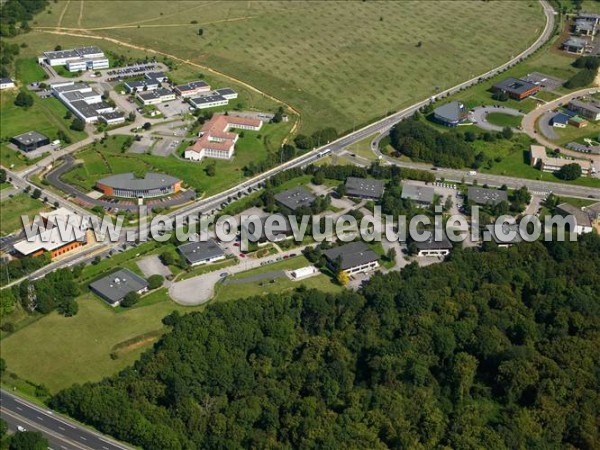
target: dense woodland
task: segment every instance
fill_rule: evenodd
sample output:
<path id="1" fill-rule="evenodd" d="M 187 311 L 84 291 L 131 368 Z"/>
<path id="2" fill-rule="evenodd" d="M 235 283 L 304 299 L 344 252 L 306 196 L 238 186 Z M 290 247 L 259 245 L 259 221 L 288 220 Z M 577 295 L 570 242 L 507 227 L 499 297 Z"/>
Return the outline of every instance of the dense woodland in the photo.
<path id="1" fill-rule="evenodd" d="M 538 449 L 571 448 L 591 449 L 600 447 L 598 424 L 599 398 L 600 237 L 589 234 L 574 243 L 523 244 L 506 250 L 470 251 L 455 250 L 447 262 L 422 268 L 414 264 L 401 271 L 375 276 L 361 292 L 334 295 L 300 289 L 296 292 L 211 305 L 202 313 L 168 316 L 164 322 L 173 328 L 131 368 L 101 382 L 74 386 L 56 395 L 50 405 L 113 435 L 147 449 L 246 448 L 443 448 Z"/>

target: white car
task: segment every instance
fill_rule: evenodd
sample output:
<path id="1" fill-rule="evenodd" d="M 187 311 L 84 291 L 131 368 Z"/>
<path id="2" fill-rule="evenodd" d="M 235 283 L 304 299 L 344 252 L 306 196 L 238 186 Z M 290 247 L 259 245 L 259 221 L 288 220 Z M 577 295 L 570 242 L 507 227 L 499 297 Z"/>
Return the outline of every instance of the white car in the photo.
<path id="1" fill-rule="evenodd" d="M 22 426 L 18 425 L 17 428 L 18 432 L 23 432 L 27 431 L 26 428 L 25 428 Z"/>

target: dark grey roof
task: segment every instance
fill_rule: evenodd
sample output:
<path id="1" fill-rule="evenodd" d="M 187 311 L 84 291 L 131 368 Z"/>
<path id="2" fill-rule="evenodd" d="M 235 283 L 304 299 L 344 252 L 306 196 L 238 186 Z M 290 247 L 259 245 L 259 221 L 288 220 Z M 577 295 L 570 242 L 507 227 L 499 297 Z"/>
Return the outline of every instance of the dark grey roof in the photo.
<path id="1" fill-rule="evenodd" d="M 145 74 L 145 77 L 152 80 L 158 80 L 166 78 L 164 72 L 149 72 Z"/>
<path id="2" fill-rule="evenodd" d="M 571 36 L 568 39 L 563 42 L 563 46 L 566 46 L 578 48 L 585 48 L 588 44 L 587 40 L 584 39 L 579 37 Z"/>
<path id="3" fill-rule="evenodd" d="M 458 122 L 464 119 L 465 111 L 465 105 L 459 102 L 455 101 L 450 103 L 442 105 L 434 110 L 434 115 L 445 120 L 449 122 Z"/>
<path id="4" fill-rule="evenodd" d="M 12 139 L 17 141 L 24 145 L 28 145 L 49 139 L 44 135 L 36 131 L 30 131 L 14 137 Z"/>
<path id="5" fill-rule="evenodd" d="M 88 84 L 81 82 L 76 82 L 74 83 L 61 86 L 57 86 L 56 84 L 50 86 L 55 90 L 55 91 L 61 93 L 80 90 L 82 89 L 86 89 L 90 87 Z M 61 83 L 56 83 L 59 84 Z"/>
<path id="6" fill-rule="evenodd" d="M 482 188 L 472 187 L 468 187 L 468 200 L 473 202 L 477 204 L 486 205 L 490 204 L 495 205 L 504 201 L 508 201 L 508 196 L 506 191 Z"/>
<path id="7" fill-rule="evenodd" d="M 255 226 L 255 222 L 249 220 L 242 222 L 241 227 L 247 231 L 250 242 L 264 242 L 270 239 L 276 240 L 276 236 L 281 235 L 290 236 L 294 233 L 288 216 L 281 214 L 269 214 L 260 217 L 261 225 L 261 234 L 254 240 Z M 267 220 L 271 220 L 270 224 L 273 226 L 268 230 L 266 230 Z"/>
<path id="8" fill-rule="evenodd" d="M 580 108 L 591 112 L 595 114 L 599 114 L 600 112 L 600 103 L 599 103 L 595 101 L 583 101 L 578 99 L 574 99 L 569 102 L 569 106 L 572 107 Z"/>
<path id="9" fill-rule="evenodd" d="M 149 286 L 146 280 L 131 271 L 127 269 L 120 269 L 111 274 L 93 282 L 89 286 L 92 290 L 110 303 L 116 303 L 120 301 L 130 292 L 137 292 Z"/>
<path id="10" fill-rule="evenodd" d="M 191 264 L 222 256 L 224 256 L 224 252 L 213 239 L 206 241 L 199 241 L 189 242 L 178 246 L 178 250 L 185 258 Z"/>
<path id="11" fill-rule="evenodd" d="M 180 85 L 177 85 L 176 88 L 181 91 L 186 91 L 208 86 L 207 82 L 201 81 L 193 81 L 188 83 Z"/>
<path id="12" fill-rule="evenodd" d="M 70 101 L 70 105 L 85 117 L 87 118 L 94 117 L 98 116 L 97 108 L 99 104 L 94 104 L 90 105 L 83 100 Z"/>
<path id="13" fill-rule="evenodd" d="M 348 177 L 345 184 L 346 190 L 346 194 L 350 196 L 375 198 L 379 198 L 383 195 L 385 183 L 381 180 L 359 178 L 357 177 Z"/>
<path id="14" fill-rule="evenodd" d="M 493 88 L 517 94 L 522 94 L 538 86 L 524 80 L 511 77 L 508 78 L 495 84 Z"/>
<path id="15" fill-rule="evenodd" d="M 115 111 L 111 112 L 106 112 L 101 114 L 101 117 L 106 118 L 104 119 L 110 120 L 124 117 L 124 113 L 120 111 Z"/>
<path id="16" fill-rule="evenodd" d="M 411 184 L 403 184 L 402 189 L 401 198 L 405 199 L 409 199 L 417 202 L 426 203 L 430 204 L 433 203 L 435 192 L 434 188 L 428 186 Z"/>
<path id="17" fill-rule="evenodd" d="M 588 213 L 577 207 L 567 203 L 563 203 L 557 206 L 557 211 L 564 215 L 572 215 L 575 219 L 578 226 L 585 227 L 590 227 L 592 226 L 590 217 Z"/>
<path id="18" fill-rule="evenodd" d="M 443 250 L 447 249 L 449 250 L 453 248 L 452 244 L 444 234 L 438 241 L 435 237 L 435 233 L 431 230 L 431 235 L 427 241 L 421 242 L 415 242 L 416 246 L 418 250 Z"/>
<path id="19" fill-rule="evenodd" d="M 87 47 L 82 47 L 78 48 L 55 51 L 44 52 L 44 55 L 49 59 L 69 58 L 80 57 L 84 57 L 88 55 L 95 54 L 104 53 L 101 49 L 95 46 L 89 46 Z"/>
<path id="20" fill-rule="evenodd" d="M 512 244 L 522 242 L 522 238 L 519 232 L 519 224 L 501 224 L 502 235 L 498 236 L 496 233 L 496 228 L 494 224 L 491 224 L 486 227 L 492 239 L 498 244 Z M 512 239 L 510 239 L 506 236 L 514 232 L 516 233 Z"/>
<path id="21" fill-rule="evenodd" d="M 13 83 L 14 83 L 12 79 L 8 78 L 0 78 L 0 83 L 4 84 Z"/>
<path id="22" fill-rule="evenodd" d="M 137 178 L 132 172 L 109 176 L 98 181 L 98 183 L 117 189 L 130 190 L 134 191 L 139 190 L 147 190 L 167 188 L 180 181 L 179 179 L 168 175 L 156 173 L 146 173 L 144 178 Z"/>
<path id="23" fill-rule="evenodd" d="M 222 95 L 214 93 L 216 91 L 210 91 L 210 92 L 200 95 L 191 99 L 190 102 L 197 105 L 210 103 L 222 101 L 228 101 Z"/>
<path id="24" fill-rule="evenodd" d="M 137 95 L 141 98 L 145 100 L 149 100 L 155 98 L 160 98 L 160 97 L 172 94 L 174 93 L 170 90 L 165 88 L 160 88 L 152 91 L 142 92 L 137 92 L 139 93 Z"/>
<path id="25" fill-rule="evenodd" d="M 277 194 L 274 196 L 275 200 L 284 206 L 293 211 L 300 207 L 306 206 L 307 207 L 311 205 L 316 198 L 314 195 L 302 187 L 299 186 Z"/>
<path id="26" fill-rule="evenodd" d="M 345 270 L 379 260 L 379 255 L 372 250 L 362 241 L 356 241 L 327 250 L 323 254 L 332 264 L 341 256 L 341 263 L 340 270 Z"/>

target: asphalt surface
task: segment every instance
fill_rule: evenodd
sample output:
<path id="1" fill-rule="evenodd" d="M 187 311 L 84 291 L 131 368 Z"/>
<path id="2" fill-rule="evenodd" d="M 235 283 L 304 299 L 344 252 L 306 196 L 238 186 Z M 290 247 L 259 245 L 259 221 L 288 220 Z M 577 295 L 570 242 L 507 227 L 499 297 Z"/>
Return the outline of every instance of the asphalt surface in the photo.
<path id="1" fill-rule="evenodd" d="M 131 447 L 119 443 L 108 437 L 87 428 L 55 412 L 40 407 L 28 401 L 14 395 L 2 389 L 0 395 L 0 415 L 8 424 L 10 430 L 17 432 L 17 426 L 21 426 L 28 431 L 37 431 L 42 432 L 49 442 L 49 448 L 56 450 L 80 450 L 84 449 L 103 450 L 118 450 L 131 449 Z"/>
<path id="2" fill-rule="evenodd" d="M 483 107 L 478 107 L 474 108 L 471 115 L 472 119 L 480 128 L 492 131 L 502 131 L 503 127 L 496 125 L 492 124 L 487 121 L 487 115 L 491 113 L 500 113 L 516 117 L 525 115 L 523 113 L 515 109 L 503 107 L 504 106 L 485 106 Z M 515 132 L 520 132 L 522 131 L 516 128 L 511 128 Z"/>

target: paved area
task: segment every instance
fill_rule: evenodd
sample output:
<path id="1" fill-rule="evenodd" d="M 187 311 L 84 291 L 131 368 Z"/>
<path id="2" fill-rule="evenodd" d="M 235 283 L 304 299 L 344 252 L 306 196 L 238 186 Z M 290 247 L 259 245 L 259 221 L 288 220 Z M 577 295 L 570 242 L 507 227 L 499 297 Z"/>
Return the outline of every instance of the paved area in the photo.
<path id="1" fill-rule="evenodd" d="M 154 145 L 152 149 L 152 155 L 158 156 L 167 157 L 176 150 L 180 143 L 180 140 L 166 139 L 159 139 Z"/>
<path id="2" fill-rule="evenodd" d="M 551 121 L 559 112 L 552 111 L 548 111 L 543 114 L 538 122 L 541 134 L 548 139 L 554 140 L 558 139 L 558 136 L 554 129 L 555 128 L 551 125 Z"/>
<path id="3" fill-rule="evenodd" d="M 561 79 L 545 74 L 538 72 L 533 72 L 522 78 L 532 83 L 536 83 L 540 85 L 542 90 L 548 91 L 552 92 L 559 88 L 564 84 L 565 80 Z"/>
<path id="4" fill-rule="evenodd" d="M 492 124 L 488 122 L 486 118 L 488 114 L 493 113 L 500 113 L 509 115 L 514 116 L 523 116 L 523 113 L 515 109 L 503 107 L 504 106 L 486 106 L 484 107 L 478 107 L 474 108 L 470 114 L 470 119 L 479 127 L 487 130 L 494 131 L 502 131 L 503 127 Z M 513 131 L 518 132 L 522 132 L 518 129 L 513 127 Z"/>
<path id="5" fill-rule="evenodd" d="M 163 264 L 158 255 L 152 255 L 147 257 L 146 257 L 137 262 L 137 264 L 140 269 L 146 277 L 157 274 L 166 277 L 170 276 L 171 272 L 169 268 Z"/>

